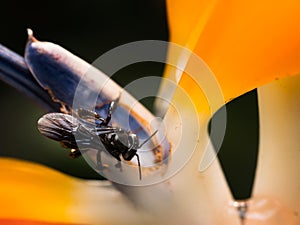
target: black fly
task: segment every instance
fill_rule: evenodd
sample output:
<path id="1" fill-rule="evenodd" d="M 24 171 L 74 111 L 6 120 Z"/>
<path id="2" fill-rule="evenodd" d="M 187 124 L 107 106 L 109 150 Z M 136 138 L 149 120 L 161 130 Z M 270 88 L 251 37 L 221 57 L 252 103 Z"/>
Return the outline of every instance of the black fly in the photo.
<path id="1" fill-rule="evenodd" d="M 107 117 L 103 118 L 95 112 L 83 109 L 77 110 L 78 119 L 70 115 L 61 113 L 49 113 L 43 116 L 38 122 L 38 128 L 41 133 L 49 138 L 60 142 L 66 148 L 70 149 L 70 156 L 73 158 L 79 157 L 82 152 L 91 148 L 98 150 L 97 155 L 97 168 L 102 169 L 101 154 L 101 150 L 97 141 L 99 138 L 106 150 L 116 159 L 120 162 L 121 160 L 120 155 L 125 161 L 130 161 L 135 155 L 137 159 L 139 170 L 139 178 L 142 180 L 140 160 L 137 150 L 140 148 L 155 135 L 157 131 L 147 138 L 143 143 L 139 144 L 139 139 L 136 134 L 126 131 L 122 128 L 110 126 L 109 123 L 111 119 L 112 112 L 116 104 L 114 100 L 110 105 L 108 112 Z M 80 151 L 78 145 L 81 147 L 81 153 Z"/>

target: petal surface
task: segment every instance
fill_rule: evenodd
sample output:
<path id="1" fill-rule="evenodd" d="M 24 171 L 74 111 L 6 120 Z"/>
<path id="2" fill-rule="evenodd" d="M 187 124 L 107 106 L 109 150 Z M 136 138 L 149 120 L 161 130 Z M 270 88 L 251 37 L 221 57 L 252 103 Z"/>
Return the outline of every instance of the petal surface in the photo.
<path id="1" fill-rule="evenodd" d="M 1 208 L 0 213 L 0 224 L 29 224 L 44 225 L 57 224 L 61 225 L 66 224 L 135 224 L 134 221 L 138 223 L 136 211 L 133 208 L 121 194 L 113 188 L 109 182 L 103 181 L 87 181 L 74 178 L 63 174 L 59 172 L 41 165 L 14 159 L 0 158 L 0 178 L 1 182 L 0 189 Z M 113 216 L 118 211 L 118 217 Z"/>
<path id="2" fill-rule="evenodd" d="M 176 1 L 168 0 L 168 10 L 171 41 L 187 47 L 201 57 L 208 65 L 216 77 L 222 89 L 226 102 L 270 81 L 282 77 L 293 75 L 300 71 L 300 66 L 299 62 L 300 58 L 300 17 L 299 13 L 300 7 L 300 2 L 295 0 L 281 1 L 239 1 L 235 0 L 227 1 L 182 1 Z M 180 63 L 180 53 L 174 54 L 170 51 L 170 57 L 177 57 Z M 172 71 L 166 69 L 166 77 L 171 76 Z M 183 80 L 182 86 L 188 88 Z"/>

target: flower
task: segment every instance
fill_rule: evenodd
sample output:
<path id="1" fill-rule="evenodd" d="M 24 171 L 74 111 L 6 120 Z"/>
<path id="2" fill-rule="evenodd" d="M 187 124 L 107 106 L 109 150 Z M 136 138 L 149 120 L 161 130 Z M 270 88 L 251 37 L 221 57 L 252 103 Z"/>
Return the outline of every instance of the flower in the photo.
<path id="1" fill-rule="evenodd" d="M 255 224 L 288 221 L 292 224 L 299 224 L 299 168 L 296 161 L 299 157 L 299 149 L 297 144 L 299 105 L 299 77 L 282 78 L 299 73 L 300 43 L 298 27 L 300 20 L 298 13 L 300 5 L 297 1 L 274 2 L 270 1 L 257 1 L 244 2 L 202 1 L 168 1 L 169 22 L 171 30 L 171 41 L 184 46 L 201 57 L 215 75 L 224 96 L 224 103 L 214 99 L 206 100 L 206 93 L 197 85 L 202 82 L 201 77 L 193 76 L 192 78 L 185 72 L 181 73 L 171 67 L 166 68 L 165 76 L 174 80 L 187 93 L 193 104 L 189 105 L 182 99 L 182 95 L 177 91 L 172 99 L 173 103 L 183 107 L 182 117 L 187 118 L 186 123 L 191 124 L 195 123 L 189 116 L 195 105 L 200 125 L 207 126 L 210 115 L 227 102 L 254 88 L 259 87 L 259 93 L 261 136 L 260 159 L 253 198 L 254 203 L 249 205 L 248 223 Z M 148 224 L 152 223 L 195 224 L 239 224 L 238 215 L 229 212 L 228 202 L 233 201 L 217 161 L 201 174 L 198 169 L 199 161 L 208 141 L 208 136 L 205 131 L 200 131 L 199 136 L 194 137 L 200 142 L 193 156 L 186 166 L 167 182 L 144 187 L 114 186 L 100 181 L 90 182 L 72 178 L 41 166 L 9 159 L 1 159 L 1 180 L 5 180 L 5 185 L 1 185 L 1 198 L 6 207 L 1 210 L 0 218 L 7 222 L 25 220 L 43 224 L 44 220 L 55 223 L 92 224 Z M 168 56 L 186 69 L 191 65 L 191 58 L 182 58 L 182 52 L 172 52 L 171 48 Z M 175 126 L 180 126 L 170 108 L 165 119 L 172 121 L 167 128 L 172 131 Z M 270 218 L 263 217 L 269 214 L 260 209 L 256 202 L 263 202 L 267 212 L 272 212 Z M 176 143 L 176 136 L 169 135 L 170 143 Z M 162 85 L 161 94 L 166 95 L 167 90 Z M 188 143 L 185 148 L 193 148 Z M 261 86 L 272 81 L 274 81 L 266 86 Z"/>

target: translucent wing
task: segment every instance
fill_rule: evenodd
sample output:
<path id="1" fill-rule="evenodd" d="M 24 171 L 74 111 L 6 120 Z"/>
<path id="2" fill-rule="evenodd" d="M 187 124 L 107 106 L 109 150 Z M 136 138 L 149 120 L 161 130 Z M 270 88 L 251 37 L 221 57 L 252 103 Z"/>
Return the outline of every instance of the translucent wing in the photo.
<path id="1" fill-rule="evenodd" d="M 38 128 L 41 133 L 47 137 L 54 140 L 63 143 L 64 147 L 74 149 L 78 149 L 78 145 L 85 148 L 94 148 L 98 149 L 102 146 L 99 144 L 99 135 L 103 134 L 107 134 L 115 132 L 115 128 L 109 127 L 97 127 L 90 122 L 78 119 L 70 115 L 61 113 L 48 113 L 39 119 L 38 124 Z"/>

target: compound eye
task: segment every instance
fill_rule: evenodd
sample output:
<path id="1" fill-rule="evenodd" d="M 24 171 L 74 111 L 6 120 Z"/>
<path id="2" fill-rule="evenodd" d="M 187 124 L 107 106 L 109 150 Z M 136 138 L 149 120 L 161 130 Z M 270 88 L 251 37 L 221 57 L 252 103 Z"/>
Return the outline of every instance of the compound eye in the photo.
<path id="1" fill-rule="evenodd" d="M 139 145 L 139 141 L 137 136 L 135 135 L 137 134 L 130 134 L 129 136 L 129 140 L 130 148 L 134 149 L 138 149 Z"/>

